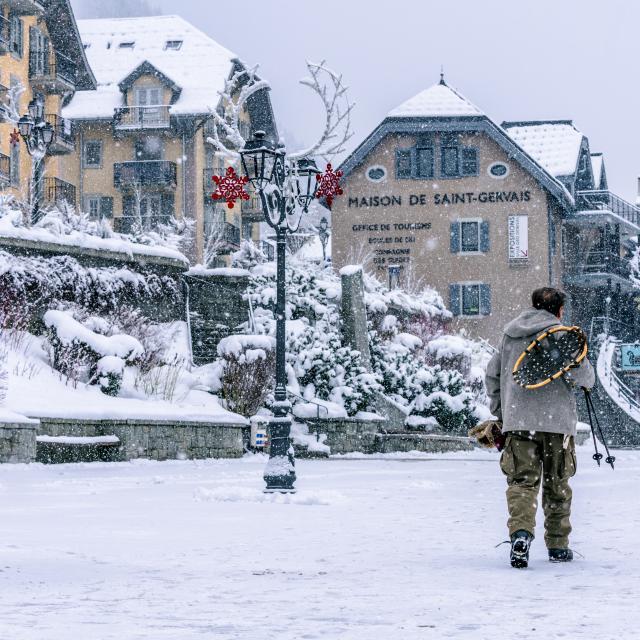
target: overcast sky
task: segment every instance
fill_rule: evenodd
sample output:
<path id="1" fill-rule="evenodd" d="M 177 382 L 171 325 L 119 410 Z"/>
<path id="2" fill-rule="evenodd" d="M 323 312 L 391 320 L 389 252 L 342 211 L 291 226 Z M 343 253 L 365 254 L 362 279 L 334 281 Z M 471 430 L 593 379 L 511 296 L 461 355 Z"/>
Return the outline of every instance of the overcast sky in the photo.
<path id="1" fill-rule="evenodd" d="M 455 1 L 409 0 L 323 0 L 304 2 L 289 0 L 244 0 L 238 4 L 214 0 L 150 0 L 165 13 L 179 13 L 250 64 L 259 63 L 262 75 L 270 81 L 279 127 L 287 137 L 289 146 L 310 142 L 321 126 L 321 109 L 297 82 L 305 73 L 305 59 L 316 61 L 325 58 L 330 66 L 342 72 L 355 102 L 353 147 L 360 143 L 392 108 L 437 81 L 442 63 L 447 81 L 495 120 L 569 119 L 589 137 L 591 150 L 604 152 L 610 187 L 622 196 L 635 201 L 638 170 L 639 112 L 637 69 L 640 49 L 640 2 L 633 0 L 459 0 Z M 78 6 L 87 0 L 73 0 Z"/>

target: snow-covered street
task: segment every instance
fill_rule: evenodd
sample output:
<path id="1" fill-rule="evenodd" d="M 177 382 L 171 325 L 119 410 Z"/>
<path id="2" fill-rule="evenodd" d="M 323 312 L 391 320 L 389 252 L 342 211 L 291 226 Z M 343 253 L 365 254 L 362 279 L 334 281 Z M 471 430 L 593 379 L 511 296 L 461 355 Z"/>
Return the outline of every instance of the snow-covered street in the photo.
<path id="1" fill-rule="evenodd" d="M 117 640 L 218 638 L 264 640 L 310 639 L 517 638 L 637 638 L 640 615 L 637 605 L 640 562 L 634 543 L 640 523 L 640 505 L 636 496 L 640 452 L 620 451 L 615 471 L 596 467 L 589 446 L 579 448 L 579 472 L 574 481 L 574 547 L 582 556 L 569 566 L 548 563 L 539 529 L 529 570 L 516 571 L 507 564 L 508 546 L 493 547 L 505 538 L 504 480 L 495 455 L 482 452 L 437 456 L 298 461 L 298 495 L 287 497 L 261 494 L 264 457 L 258 456 L 232 461 L 191 461 L 43 466 L 0 466 L 0 638 L 8 640 Z"/>

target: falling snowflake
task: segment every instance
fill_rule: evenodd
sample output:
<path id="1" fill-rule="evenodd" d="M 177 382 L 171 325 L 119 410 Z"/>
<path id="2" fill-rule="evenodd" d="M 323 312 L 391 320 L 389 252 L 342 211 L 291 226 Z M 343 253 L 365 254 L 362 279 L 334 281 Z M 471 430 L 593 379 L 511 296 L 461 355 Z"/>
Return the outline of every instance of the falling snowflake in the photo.
<path id="1" fill-rule="evenodd" d="M 10 140 L 9 138 L 10 145 L 14 147 L 19 145 L 20 141 L 20 134 L 18 130 L 14 129 L 10 134 Z"/>
<path id="2" fill-rule="evenodd" d="M 238 176 L 232 166 L 228 167 L 224 176 L 211 176 L 217 187 L 216 191 L 210 196 L 215 200 L 222 200 L 226 201 L 228 208 L 232 209 L 237 199 L 248 200 L 250 196 L 243 188 L 248 181 L 248 177 L 244 176 Z"/>
<path id="3" fill-rule="evenodd" d="M 331 164 L 328 164 L 325 173 L 315 176 L 319 183 L 316 194 L 317 199 L 326 198 L 327 205 L 331 207 L 334 197 L 343 194 L 343 190 L 340 186 L 340 179 L 343 175 L 343 170 L 333 171 Z"/>

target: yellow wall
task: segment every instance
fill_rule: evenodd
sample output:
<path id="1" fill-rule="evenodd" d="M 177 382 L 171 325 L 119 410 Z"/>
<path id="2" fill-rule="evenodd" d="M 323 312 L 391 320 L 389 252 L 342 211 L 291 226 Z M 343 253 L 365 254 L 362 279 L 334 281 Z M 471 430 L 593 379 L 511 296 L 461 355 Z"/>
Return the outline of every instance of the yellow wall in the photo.
<path id="1" fill-rule="evenodd" d="M 8 52 L 0 55 L 0 83 L 10 89 L 12 76 L 17 77 L 24 88 L 19 100 L 19 111 L 22 116 L 27 112 L 27 106 L 34 96 L 29 76 L 30 27 L 36 27 L 48 38 L 48 30 L 44 20 L 35 15 L 20 16 L 23 24 L 23 47 L 22 58 Z M 17 189 L 10 186 L 5 187 L 4 192 L 13 195 L 19 200 L 28 201 L 29 197 L 29 186 L 32 162 L 25 145 L 21 139 L 20 146 L 20 185 Z M 11 151 L 9 139 L 11 133 L 17 126 L 6 122 L 0 122 L 0 152 L 9 156 Z M 69 181 L 63 174 L 59 156 L 48 156 L 45 160 L 45 176 L 58 177 Z M 62 96 L 45 92 L 45 113 L 59 115 L 62 104 Z M 5 3 L 1 3 L 3 16 L 9 18 L 9 10 Z"/>

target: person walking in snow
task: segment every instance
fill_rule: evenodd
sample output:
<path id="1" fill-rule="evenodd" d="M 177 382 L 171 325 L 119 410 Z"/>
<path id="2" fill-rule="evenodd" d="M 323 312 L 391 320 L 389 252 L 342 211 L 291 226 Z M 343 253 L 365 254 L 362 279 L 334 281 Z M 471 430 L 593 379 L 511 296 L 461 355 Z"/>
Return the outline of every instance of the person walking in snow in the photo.
<path id="1" fill-rule="evenodd" d="M 514 381 L 512 372 L 517 359 L 536 336 L 553 326 L 561 324 L 566 295 L 555 288 L 545 287 L 534 290 L 532 297 L 532 306 L 506 325 L 500 347 L 489 363 L 486 375 L 486 384 L 491 411 L 502 424 L 502 431 L 506 438 L 499 465 L 507 478 L 508 526 L 511 544 L 510 562 L 514 568 L 528 567 L 529 549 L 533 540 L 539 489 L 542 483 L 542 504 L 544 513 L 545 539 L 550 562 L 567 562 L 573 560 L 573 553 L 569 547 L 570 519 L 572 492 L 568 481 L 576 472 L 575 436 L 577 423 L 577 415 L 574 388 L 591 388 L 595 381 L 594 371 L 587 358 L 566 374 L 535 390 L 523 388 Z"/>

